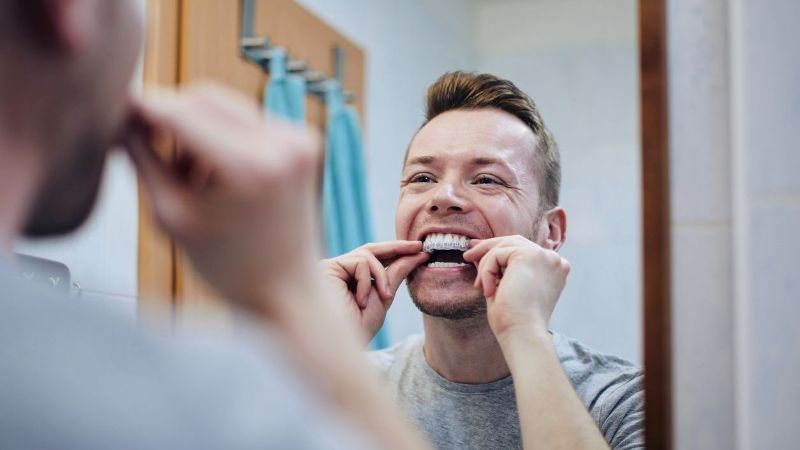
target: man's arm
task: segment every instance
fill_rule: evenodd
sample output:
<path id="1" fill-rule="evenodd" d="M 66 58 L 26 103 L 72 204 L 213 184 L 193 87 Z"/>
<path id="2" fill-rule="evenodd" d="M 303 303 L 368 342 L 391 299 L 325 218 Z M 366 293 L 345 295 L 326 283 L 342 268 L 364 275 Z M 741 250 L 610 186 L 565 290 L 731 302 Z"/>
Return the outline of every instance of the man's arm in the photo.
<path id="1" fill-rule="evenodd" d="M 127 147 L 147 187 L 158 221 L 185 251 L 200 274 L 232 302 L 264 320 L 280 332 L 308 376 L 334 406 L 386 448 L 399 449 L 429 448 L 419 433 L 409 425 L 380 386 L 378 376 L 363 357 L 359 331 L 348 322 L 323 289 L 317 263 L 319 256 L 316 228 L 316 175 L 319 161 L 319 140 L 304 129 L 265 119 L 255 105 L 240 96 L 220 87 L 203 86 L 140 101 L 126 137 Z M 157 135 L 168 135 L 176 144 L 177 156 L 166 160 L 159 158 L 152 147 Z"/>
<path id="2" fill-rule="evenodd" d="M 476 286 L 481 287 L 487 300 L 487 314 L 490 325 L 498 340 L 514 381 L 524 448 L 571 449 L 609 449 L 608 445 L 585 407 L 577 395 L 562 368 L 548 329 L 549 319 L 565 284 L 570 265 L 554 251 L 547 250 L 520 236 L 504 237 L 472 242 L 472 248 L 464 254 L 464 260 L 478 264 Z"/>

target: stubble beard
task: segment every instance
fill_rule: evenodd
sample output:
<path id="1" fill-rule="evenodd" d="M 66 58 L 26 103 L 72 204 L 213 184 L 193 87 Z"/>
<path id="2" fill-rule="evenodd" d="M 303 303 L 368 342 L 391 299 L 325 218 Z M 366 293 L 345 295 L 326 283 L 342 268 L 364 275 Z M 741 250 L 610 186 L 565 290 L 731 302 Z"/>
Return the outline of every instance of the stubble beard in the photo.
<path id="1" fill-rule="evenodd" d="M 429 316 L 456 321 L 462 321 L 472 319 L 485 317 L 487 311 L 485 298 L 480 293 L 474 294 L 466 294 L 460 298 L 452 298 L 445 301 L 430 294 L 419 292 L 421 288 L 412 282 L 408 282 L 408 287 L 409 293 L 415 306 L 424 314 Z M 447 288 L 447 283 L 442 283 L 437 286 L 436 291 L 441 291 Z"/>

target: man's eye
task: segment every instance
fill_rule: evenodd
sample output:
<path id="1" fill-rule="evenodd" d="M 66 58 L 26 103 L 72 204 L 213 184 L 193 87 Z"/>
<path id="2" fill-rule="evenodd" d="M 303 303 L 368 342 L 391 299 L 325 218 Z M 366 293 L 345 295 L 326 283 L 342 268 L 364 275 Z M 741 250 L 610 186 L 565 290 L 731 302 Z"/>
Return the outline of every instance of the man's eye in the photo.
<path id="1" fill-rule="evenodd" d="M 431 177 L 428 175 L 422 174 L 418 174 L 420 175 L 416 175 L 410 179 L 411 184 L 412 183 L 429 183 L 433 181 Z"/>
<path id="2" fill-rule="evenodd" d="M 476 179 L 475 184 L 499 184 L 498 180 L 495 179 L 491 177 L 485 176 L 481 176 Z"/>

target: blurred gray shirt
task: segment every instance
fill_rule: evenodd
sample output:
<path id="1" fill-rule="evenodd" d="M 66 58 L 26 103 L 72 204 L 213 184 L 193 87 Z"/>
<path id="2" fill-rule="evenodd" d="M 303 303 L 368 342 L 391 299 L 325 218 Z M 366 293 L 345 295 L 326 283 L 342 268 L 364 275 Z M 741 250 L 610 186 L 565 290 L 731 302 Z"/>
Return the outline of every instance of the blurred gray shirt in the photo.
<path id="1" fill-rule="evenodd" d="M 522 449 L 521 433 L 513 380 L 511 376 L 486 384 L 465 384 L 451 382 L 437 373 L 428 365 L 423 352 L 424 336 L 416 334 L 388 349 L 372 353 L 371 357 L 384 372 L 392 390 L 407 413 L 425 432 L 438 449 L 466 450 L 471 449 Z M 595 351 L 570 338 L 554 333 L 553 341 L 562 366 L 571 383 L 610 446 L 616 450 L 644 449 L 643 373 L 640 368 L 622 359 Z"/>
<path id="2" fill-rule="evenodd" d="M 288 356 L 272 337 L 264 335 L 247 343 L 212 339 L 177 339 L 144 332 L 134 324 L 65 296 L 26 284 L 11 272 L 5 262 L 0 261 L 0 449 L 338 449 L 371 448 L 353 428 L 316 399 L 310 384 L 288 363 Z"/>

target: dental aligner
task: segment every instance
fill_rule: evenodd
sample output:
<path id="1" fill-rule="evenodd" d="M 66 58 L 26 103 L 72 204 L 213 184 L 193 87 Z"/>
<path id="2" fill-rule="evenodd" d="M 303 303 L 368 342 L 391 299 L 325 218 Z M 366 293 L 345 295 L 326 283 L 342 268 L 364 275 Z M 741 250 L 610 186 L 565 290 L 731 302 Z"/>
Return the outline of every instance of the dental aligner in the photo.
<path id="1" fill-rule="evenodd" d="M 464 252 L 468 250 L 469 242 L 468 238 L 466 236 L 450 234 L 433 233 L 425 237 L 423 244 L 423 252 L 432 253 L 437 250 L 456 250 Z"/>

